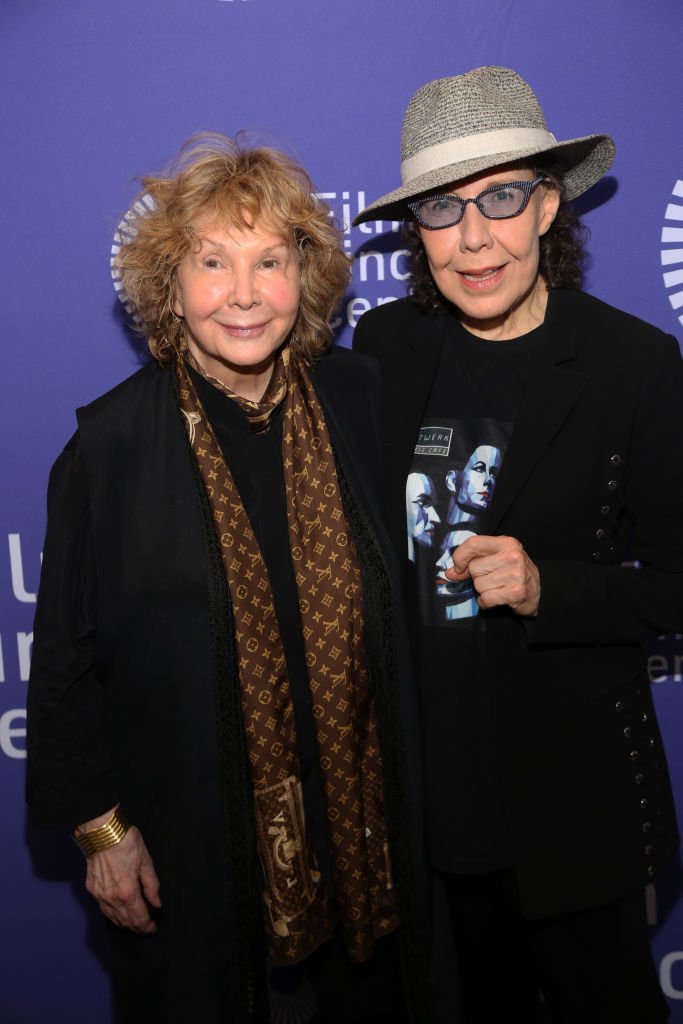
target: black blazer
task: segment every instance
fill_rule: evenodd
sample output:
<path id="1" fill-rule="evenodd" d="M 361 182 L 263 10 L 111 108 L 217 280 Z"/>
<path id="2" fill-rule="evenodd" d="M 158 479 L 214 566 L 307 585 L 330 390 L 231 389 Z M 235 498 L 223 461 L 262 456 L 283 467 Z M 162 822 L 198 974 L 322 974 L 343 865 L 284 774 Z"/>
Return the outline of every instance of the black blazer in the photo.
<path id="1" fill-rule="evenodd" d="M 521 620 L 508 610 L 509 640 L 505 655 L 493 649 L 488 655 L 505 686 L 499 687 L 496 740 L 505 772 L 503 797 L 512 832 L 522 902 L 529 916 L 556 914 L 608 902 L 644 885 L 675 849 L 677 836 L 670 785 L 651 698 L 641 641 L 683 628 L 683 364 L 674 338 L 579 291 L 550 294 L 542 341 L 533 354 L 529 378 L 489 512 L 488 533 L 517 537 L 541 571 L 541 602 L 536 620 Z M 408 299 L 367 312 L 357 326 L 353 348 L 377 356 L 382 371 L 383 485 L 389 531 L 408 575 L 412 570 L 406 553 L 405 483 L 445 335 L 454 313 L 426 316 Z M 429 744 L 429 710 L 425 709 L 425 744 Z M 642 568 L 621 564 L 637 558 Z"/>

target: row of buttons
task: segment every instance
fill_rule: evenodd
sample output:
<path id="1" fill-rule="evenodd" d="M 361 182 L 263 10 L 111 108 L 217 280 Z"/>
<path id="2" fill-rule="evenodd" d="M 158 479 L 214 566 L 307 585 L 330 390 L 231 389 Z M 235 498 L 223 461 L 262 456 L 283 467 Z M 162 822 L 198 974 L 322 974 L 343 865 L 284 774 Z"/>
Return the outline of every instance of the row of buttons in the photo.
<path id="1" fill-rule="evenodd" d="M 649 842 L 643 849 L 644 856 L 649 859 L 653 857 L 656 848 Z M 639 762 L 641 757 L 640 750 L 632 749 L 629 753 L 629 758 L 632 763 Z M 637 786 L 643 785 L 646 780 L 645 774 L 641 771 L 634 776 L 634 781 Z M 646 834 L 651 832 L 653 826 L 651 821 L 647 820 L 641 823 L 642 832 Z M 626 710 L 626 704 L 622 699 L 615 702 L 615 710 L 621 714 Z M 633 731 L 631 726 L 624 726 L 623 733 L 625 739 L 632 739 Z M 641 810 L 645 811 L 649 809 L 649 798 L 643 797 L 639 802 Z M 643 723 L 647 723 L 650 715 L 645 711 L 641 711 L 637 718 Z M 655 867 L 651 863 L 647 868 L 647 873 L 649 877 L 655 876 Z M 655 736 L 650 735 L 647 740 L 648 746 L 655 747 Z M 641 694 L 639 688 L 635 693 L 638 698 Z M 657 768 L 656 764 L 652 767 Z"/>
<path id="2" fill-rule="evenodd" d="M 609 460 L 613 467 L 617 469 L 623 465 L 623 458 L 617 453 L 616 453 L 611 456 Z M 602 526 L 595 531 L 595 539 L 602 542 L 607 536 L 607 532 Z M 613 492 L 617 490 L 619 483 L 617 479 L 612 478 L 607 481 L 607 489 Z M 611 511 L 611 504 L 605 503 L 600 506 L 600 515 L 604 517 L 609 515 Z M 599 561 L 601 556 L 601 551 L 594 551 L 591 558 L 595 561 Z M 610 545 L 608 553 L 613 554 L 615 549 L 613 545 Z"/>

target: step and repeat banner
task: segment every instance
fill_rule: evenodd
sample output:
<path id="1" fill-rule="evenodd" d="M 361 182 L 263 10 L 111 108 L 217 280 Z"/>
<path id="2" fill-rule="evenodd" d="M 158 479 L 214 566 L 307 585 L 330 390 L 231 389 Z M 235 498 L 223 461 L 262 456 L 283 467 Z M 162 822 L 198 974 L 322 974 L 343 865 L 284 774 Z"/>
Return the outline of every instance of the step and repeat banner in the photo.
<path id="1" fill-rule="evenodd" d="M 74 410 L 136 370 L 145 358 L 140 345 L 126 330 L 108 273 L 112 234 L 136 189 L 135 177 L 158 169 L 196 130 L 249 131 L 256 139 L 282 147 L 301 159 L 344 229 L 344 248 L 354 256 L 353 282 L 338 314 L 337 343 L 349 346 L 354 326 L 366 310 L 404 295 L 407 265 L 397 224 L 376 221 L 351 230 L 350 222 L 363 205 L 399 184 L 400 129 L 404 108 L 415 89 L 428 80 L 492 63 L 514 67 L 532 84 L 558 139 L 608 131 L 616 140 L 617 158 L 608 178 L 579 202 L 591 235 L 587 290 L 683 339 L 683 176 L 682 81 L 683 7 L 679 0 L 575 0 L 571 5 L 490 0 L 485 4 L 397 0 L 91 0 L 1 0 L 0 33 L 3 335 L 0 540 L 0 790 L 4 818 L 0 836 L 0 1019 L 7 1024 L 65 1021 L 85 1009 L 100 1024 L 110 1024 L 106 937 L 101 919 L 82 890 L 83 858 L 66 834 L 35 829 L 24 810 L 25 702 L 45 518 L 45 492 L 49 467 L 75 428 Z M 656 961 L 674 1021 L 683 1022 L 683 888 L 679 861 L 647 892 Z M 683 636 L 661 638 L 648 648 L 650 673 L 683 821 Z"/>

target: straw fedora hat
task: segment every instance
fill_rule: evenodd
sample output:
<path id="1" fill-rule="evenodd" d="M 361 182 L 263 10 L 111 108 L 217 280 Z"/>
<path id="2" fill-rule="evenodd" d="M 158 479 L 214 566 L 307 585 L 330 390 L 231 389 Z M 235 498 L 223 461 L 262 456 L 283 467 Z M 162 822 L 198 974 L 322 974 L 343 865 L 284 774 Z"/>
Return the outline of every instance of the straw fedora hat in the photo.
<path id="1" fill-rule="evenodd" d="M 422 193 L 432 191 L 499 165 L 541 155 L 550 157 L 562 172 L 567 199 L 576 198 L 599 180 L 611 165 L 615 151 L 614 142 L 608 135 L 596 134 L 560 142 L 549 132 L 539 103 L 531 87 L 514 71 L 506 67 L 484 66 L 458 76 L 437 79 L 418 89 L 409 102 L 403 122 L 401 144 L 401 186 L 367 206 L 353 221 L 354 225 L 372 219 L 402 219 L 407 216 L 406 201 Z"/>

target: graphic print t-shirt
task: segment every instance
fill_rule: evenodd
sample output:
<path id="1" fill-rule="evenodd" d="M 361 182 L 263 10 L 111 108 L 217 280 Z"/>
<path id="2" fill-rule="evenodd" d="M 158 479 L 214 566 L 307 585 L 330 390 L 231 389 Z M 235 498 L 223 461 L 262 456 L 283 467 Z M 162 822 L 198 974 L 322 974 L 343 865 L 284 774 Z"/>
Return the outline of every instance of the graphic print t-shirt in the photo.
<path id="1" fill-rule="evenodd" d="M 442 415 L 427 415 L 422 425 L 406 485 L 406 509 L 408 556 L 416 564 L 421 615 L 424 624 L 439 626 L 462 626 L 479 613 L 471 581 L 449 582 L 444 573 L 453 565 L 452 555 L 455 549 L 469 537 L 485 531 L 486 514 L 492 500 L 512 428 L 512 421 L 478 417 L 467 418 Z"/>
<path id="2" fill-rule="evenodd" d="M 428 739 L 426 755 L 427 793 L 432 853 L 436 864 L 445 870 L 476 873 L 495 869 L 510 863 L 505 826 L 499 800 L 498 773 L 492 736 L 491 695 L 495 681 L 487 678 L 486 653 L 494 622 L 482 623 L 472 581 L 451 582 L 444 576 L 456 548 L 470 536 L 487 533 L 487 515 L 495 494 L 527 376 L 530 349 L 543 328 L 509 341 L 484 341 L 455 324 L 445 341 L 406 483 L 406 516 L 408 555 L 415 566 L 418 595 L 423 712 Z"/>

